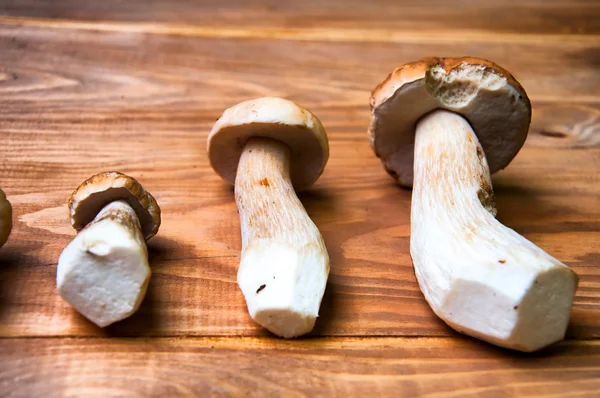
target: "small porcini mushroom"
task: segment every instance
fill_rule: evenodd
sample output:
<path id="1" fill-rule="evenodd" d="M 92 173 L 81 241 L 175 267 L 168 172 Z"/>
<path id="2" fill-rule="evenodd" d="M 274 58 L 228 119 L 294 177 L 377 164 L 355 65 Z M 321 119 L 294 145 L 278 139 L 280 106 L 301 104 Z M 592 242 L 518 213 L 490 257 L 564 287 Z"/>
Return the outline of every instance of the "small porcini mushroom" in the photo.
<path id="1" fill-rule="evenodd" d="M 369 131 L 372 147 L 388 171 L 404 186 L 413 186 L 411 217 L 411 254 L 420 288 L 434 312 L 450 326 L 458 331 L 503 347 L 529 352 L 534 351 L 564 338 L 578 279 L 572 270 L 511 229 L 497 222 L 490 173 L 504 168 L 515 156 L 525 141 L 531 117 L 530 103 L 524 89 L 507 71 L 488 61 L 474 58 L 443 59 L 430 58 L 399 67 L 373 91 L 371 99 L 372 116 Z"/>
<path id="2" fill-rule="evenodd" d="M 5 193 L 0 189 L 0 248 L 4 245 L 8 239 L 12 228 L 12 208 L 10 203 L 6 197 Z"/>
<path id="3" fill-rule="evenodd" d="M 83 315 L 101 328 L 132 315 L 138 308 L 145 295 L 151 272 L 149 267 L 146 241 L 156 234 L 160 225 L 160 209 L 155 199 L 133 178 L 119 172 L 105 172 L 93 176 L 80 185 L 73 193 L 69 201 L 71 224 L 79 233 L 64 249 L 59 259 L 57 273 L 57 287 L 60 295 Z"/>
<path id="4" fill-rule="evenodd" d="M 291 101 L 279 98 L 261 98 L 243 102 L 226 110 L 214 126 L 208 138 L 208 151 L 211 165 L 220 176 L 235 185 L 235 196 L 240 218 L 242 241 L 242 251 L 237 280 L 245 298 L 250 316 L 256 322 L 278 336 L 290 338 L 311 332 L 316 320 L 329 273 L 329 258 L 321 234 L 306 212 L 294 191 L 309 187 L 321 175 L 328 158 L 328 143 L 325 130 L 316 116 Z"/>

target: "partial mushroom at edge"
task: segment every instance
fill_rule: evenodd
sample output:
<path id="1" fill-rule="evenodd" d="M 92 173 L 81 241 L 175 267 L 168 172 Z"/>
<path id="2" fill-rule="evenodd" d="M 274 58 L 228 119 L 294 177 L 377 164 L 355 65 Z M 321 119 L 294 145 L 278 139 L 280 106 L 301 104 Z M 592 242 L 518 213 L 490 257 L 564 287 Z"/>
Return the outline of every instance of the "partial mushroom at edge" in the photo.
<path id="1" fill-rule="evenodd" d="M 417 278 L 424 295 L 434 312 L 455 330 L 504 347 L 524 351 L 534 351 L 564 338 L 578 279 L 572 270 L 514 231 L 504 226 L 495 219 L 496 212 L 490 174 L 507 166 L 525 142 L 531 116 L 530 103 L 523 88 L 508 72 L 491 62 L 475 58 L 442 59 L 428 58 L 398 68 L 373 91 L 371 99 L 372 116 L 369 131 L 372 147 L 386 169 L 402 185 L 413 188 L 411 216 L 411 253 Z"/>
<path id="2" fill-rule="evenodd" d="M 12 208 L 10 203 L 6 197 L 5 193 L 0 189 L 0 248 L 4 245 L 8 239 L 9 236 L 12 229 Z"/>

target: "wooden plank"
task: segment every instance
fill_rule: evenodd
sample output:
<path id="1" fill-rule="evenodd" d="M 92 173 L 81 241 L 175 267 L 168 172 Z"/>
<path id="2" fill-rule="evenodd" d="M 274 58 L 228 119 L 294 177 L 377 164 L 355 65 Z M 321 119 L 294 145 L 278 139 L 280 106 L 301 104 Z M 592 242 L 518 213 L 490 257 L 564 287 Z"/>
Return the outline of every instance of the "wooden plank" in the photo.
<path id="1" fill-rule="evenodd" d="M 363 131 L 367 123 L 364 116 L 370 91 L 397 65 L 434 54 L 452 56 L 470 54 L 493 60 L 510 70 L 524 86 L 534 102 L 598 103 L 598 40 L 551 41 L 547 38 L 531 41 L 488 41 L 483 37 L 454 42 L 442 37 L 399 38 L 399 42 L 327 41 L 310 37 L 295 41 L 293 32 L 286 41 L 250 36 L 230 37 L 228 32 L 216 31 L 216 36 L 178 36 L 131 31 L 102 30 L 104 25 L 93 24 L 84 29 L 74 29 L 68 24 L 54 24 L 50 27 L 0 23 L 0 44 L 3 54 L 0 64 L 3 98 L 10 101 L 12 107 L 1 111 L 12 118 L 53 116 L 54 120 L 65 113 L 75 113 L 78 120 L 85 117 L 159 117 L 167 110 L 171 116 L 194 118 L 217 115 L 231 103 L 257 95 L 286 95 L 321 112 L 320 107 L 355 107 L 356 115 L 339 112 L 337 120 L 345 124 L 358 122 Z M 268 57 L 269 63 L 263 62 L 257 54 Z"/>
<path id="2" fill-rule="evenodd" d="M 239 255 L 239 226 L 232 190 L 211 171 L 205 155 L 206 134 L 223 109 L 238 101 L 264 95 L 286 96 L 307 106 L 321 118 L 331 137 L 331 158 L 325 173 L 312 190 L 301 195 L 301 200 L 323 233 L 332 261 L 332 272 L 315 335 L 348 335 L 447 336 L 453 333 L 432 315 L 415 282 L 408 249 L 410 192 L 398 188 L 382 169 L 366 141 L 368 91 L 397 64 L 431 54 L 475 54 L 493 59 L 515 72 L 535 100 L 534 122 L 529 143 L 511 166 L 495 178 L 501 220 L 574 268 L 582 276 L 569 333 L 572 338 L 600 337 L 600 271 L 593 265 L 598 264 L 600 169 L 597 44 L 584 40 L 572 43 L 459 43 L 448 48 L 446 41 L 411 44 L 251 39 L 218 38 L 81 30 L 0 24 L 0 160 L 0 183 L 15 207 L 15 227 L 8 245 L 2 248 L 0 259 L 0 336 L 101 336 L 264 335 L 249 319 L 235 279 Z M 72 190 L 89 175 L 108 169 L 117 169 L 135 176 L 156 196 L 163 209 L 164 225 L 149 246 L 153 276 L 148 294 L 138 314 L 102 332 L 88 323 L 57 296 L 54 285 L 57 257 L 74 234 L 69 225 L 65 205 Z"/>
<path id="3" fill-rule="evenodd" d="M 149 396 L 318 396 L 335 397 L 358 396 L 383 396 L 478 397 L 482 396 L 591 397 L 600 390 L 600 342 L 567 342 L 535 355 L 525 355 L 508 352 L 474 341 L 443 338 L 374 338 L 318 339 L 299 341 L 247 338 L 200 338 L 199 339 L 0 339 L 0 389 L 6 397 L 59 396 L 105 397 L 110 396 L 144 397 Z"/>
<path id="4" fill-rule="evenodd" d="M 103 21 L 148 21 L 173 24 L 189 24 L 206 26 L 254 28 L 258 27 L 311 28 L 315 27 L 353 29 L 377 29 L 413 31 L 426 30 L 434 32 L 449 31 L 471 31 L 505 33 L 527 33 L 600 34 L 600 6 L 596 0 L 507 0 L 488 2 L 473 0 L 462 1 L 458 4 L 441 0 L 432 0 L 418 3 L 408 0 L 376 0 L 368 2 L 356 0 L 330 0 L 325 3 L 318 0 L 311 0 L 299 2 L 284 2 L 276 0 L 251 1 L 241 0 L 199 1 L 192 2 L 188 0 L 162 1 L 131 0 L 126 2 L 115 0 L 98 1 L 56 0 L 49 2 L 40 0 L 4 0 L 0 6 L 0 14 L 14 16 L 76 20 Z"/>

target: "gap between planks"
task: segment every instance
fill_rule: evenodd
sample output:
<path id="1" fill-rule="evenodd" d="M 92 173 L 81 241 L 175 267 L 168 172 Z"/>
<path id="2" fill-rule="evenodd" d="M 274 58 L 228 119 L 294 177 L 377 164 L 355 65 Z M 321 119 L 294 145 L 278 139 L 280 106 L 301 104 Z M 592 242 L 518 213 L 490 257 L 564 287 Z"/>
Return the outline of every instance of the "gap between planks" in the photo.
<path id="1" fill-rule="evenodd" d="M 404 346 L 408 344 L 425 345 L 431 344 L 436 345 L 478 345 L 508 352 L 517 353 L 521 352 L 502 348 L 465 335 L 456 336 L 386 335 L 371 335 L 313 336 L 309 335 L 302 338 L 284 339 L 275 336 L 245 335 L 212 335 L 208 334 L 200 335 L 174 335 L 122 336 L 116 335 L 40 335 L 0 336 L 0 345 L 5 343 L 31 340 L 64 341 L 77 341 L 134 342 L 141 341 L 174 342 L 183 342 L 194 343 L 200 346 L 219 344 L 223 347 L 231 345 L 236 345 L 240 342 L 248 342 L 253 345 L 271 348 L 281 348 L 301 346 L 316 348 L 348 344 L 367 346 L 375 345 L 382 345 L 391 347 L 398 346 Z M 600 346 L 600 338 L 580 339 L 570 339 L 566 338 L 538 351 L 542 353 L 557 347 L 572 346 Z M 520 353 L 526 355 L 531 355 L 535 353 Z"/>
<path id="2" fill-rule="evenodd" d="M 562 340 L 534 353 L 525 353 L 504 349 L 467 336 L 378 336 L 374 335 L 364 336 L 319 336 L 290 339 L 284 339 L 271 336 L 212 336 L 208 335 L 190 336 L 167 335 L 155 336 L 72 336 L 58 335 L 56 336 L 18 336 L 0 337 L 0 344 L 22 340 L 56 341 L 75 342 L 79 341 L 86 342 L 100 341 L 118 343 L 149 341 L 186 344 L 199 346 L 232 347 L 238 347 L 242 341 L 246 348 L 268 348 L 272 349 L 287 348 L 325 348 L 346 347 L 346 343 L 358 347 L 368 347 L 383 346 L 391 348 L 395 347 L 418 346 L 470 346 L 503 351 L 520 355 L 538 355 L 554 348 L 569 346 L 579 346 L 600 347 L 600 340 Z"/>
<path id="3" fill-rule="evenodd" d="M 160 35 L 168 35 L 209 38 L 256 39 L 268 39 L 306 41 L 348 42 L 418 43 L 446 43 L 450 44 L 479 42 L 494 43 L 537 43 L 560 42 L 587 44 L 596 44 L 600 42 L 600 34 L 560 34 L 504 33 L 469 30 L 426 31 L 383 29 L 378 28 L 370 29 L 320 28 L 316 27 L 306 28 L 263 27 L 201 26 L 182 24 L 94 21 L 77 21 L 58 19 L 0 16 L 0 24 L 14 24 L 26 27 L 37 27 L 70 30 L 86 30 L 117 33 L 138 33 Z"/>

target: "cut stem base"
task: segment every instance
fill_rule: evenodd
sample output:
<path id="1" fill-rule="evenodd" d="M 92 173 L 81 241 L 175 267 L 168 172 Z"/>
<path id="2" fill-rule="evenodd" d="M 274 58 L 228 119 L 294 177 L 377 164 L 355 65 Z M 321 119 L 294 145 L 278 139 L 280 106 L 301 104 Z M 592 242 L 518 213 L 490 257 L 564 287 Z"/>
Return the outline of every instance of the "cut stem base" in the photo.
<path id="1" fill-rule="evenodd" d="M 235 195 L 240 217 L 242 240 L 242 251 L 238 277 L 238 283 L 245 297 L 249 313 L 253 320 L 273 333 L 284 338 L 296 337 L 310 332 L 314 326 L 326 285 L 329 271 L 329 258 L 321 235 L 297 197 L 292 185 L 289 172 L 290 153 L 287 145 L 274 140 L 262 138 L 252 138 L 246 145 L 240 159 L 235 182 Z"/>
<path id="2" fill-rule="evenodd" d="M 115 201 L 105 206 L 91 223 L 82 230 L 66 247 L 59 258 L 57 273 L 57 286 L 60 296 L 83 315 L 101 328 L 128 317 L 137 310 L 145 294 L 150 276 L 147 249 L 136 213 L 125 201 Z"/>
<path id="3" fill-rule="evenodd" d="M 466 119 L 454 113 L 438 110 L 424 117 L 417 125 L 415 147 L 414 180 L 411 215 L 411 252 L 418 281 L 425 297 L 436 314 L 455 330 L 501 346 L 523 351 L 534 351 L 564 338 L 578 278 L 572 270 L 511 229 L 507 228 L 495 219 L 495 211 L 489 168 L 478 140 Z"/>

